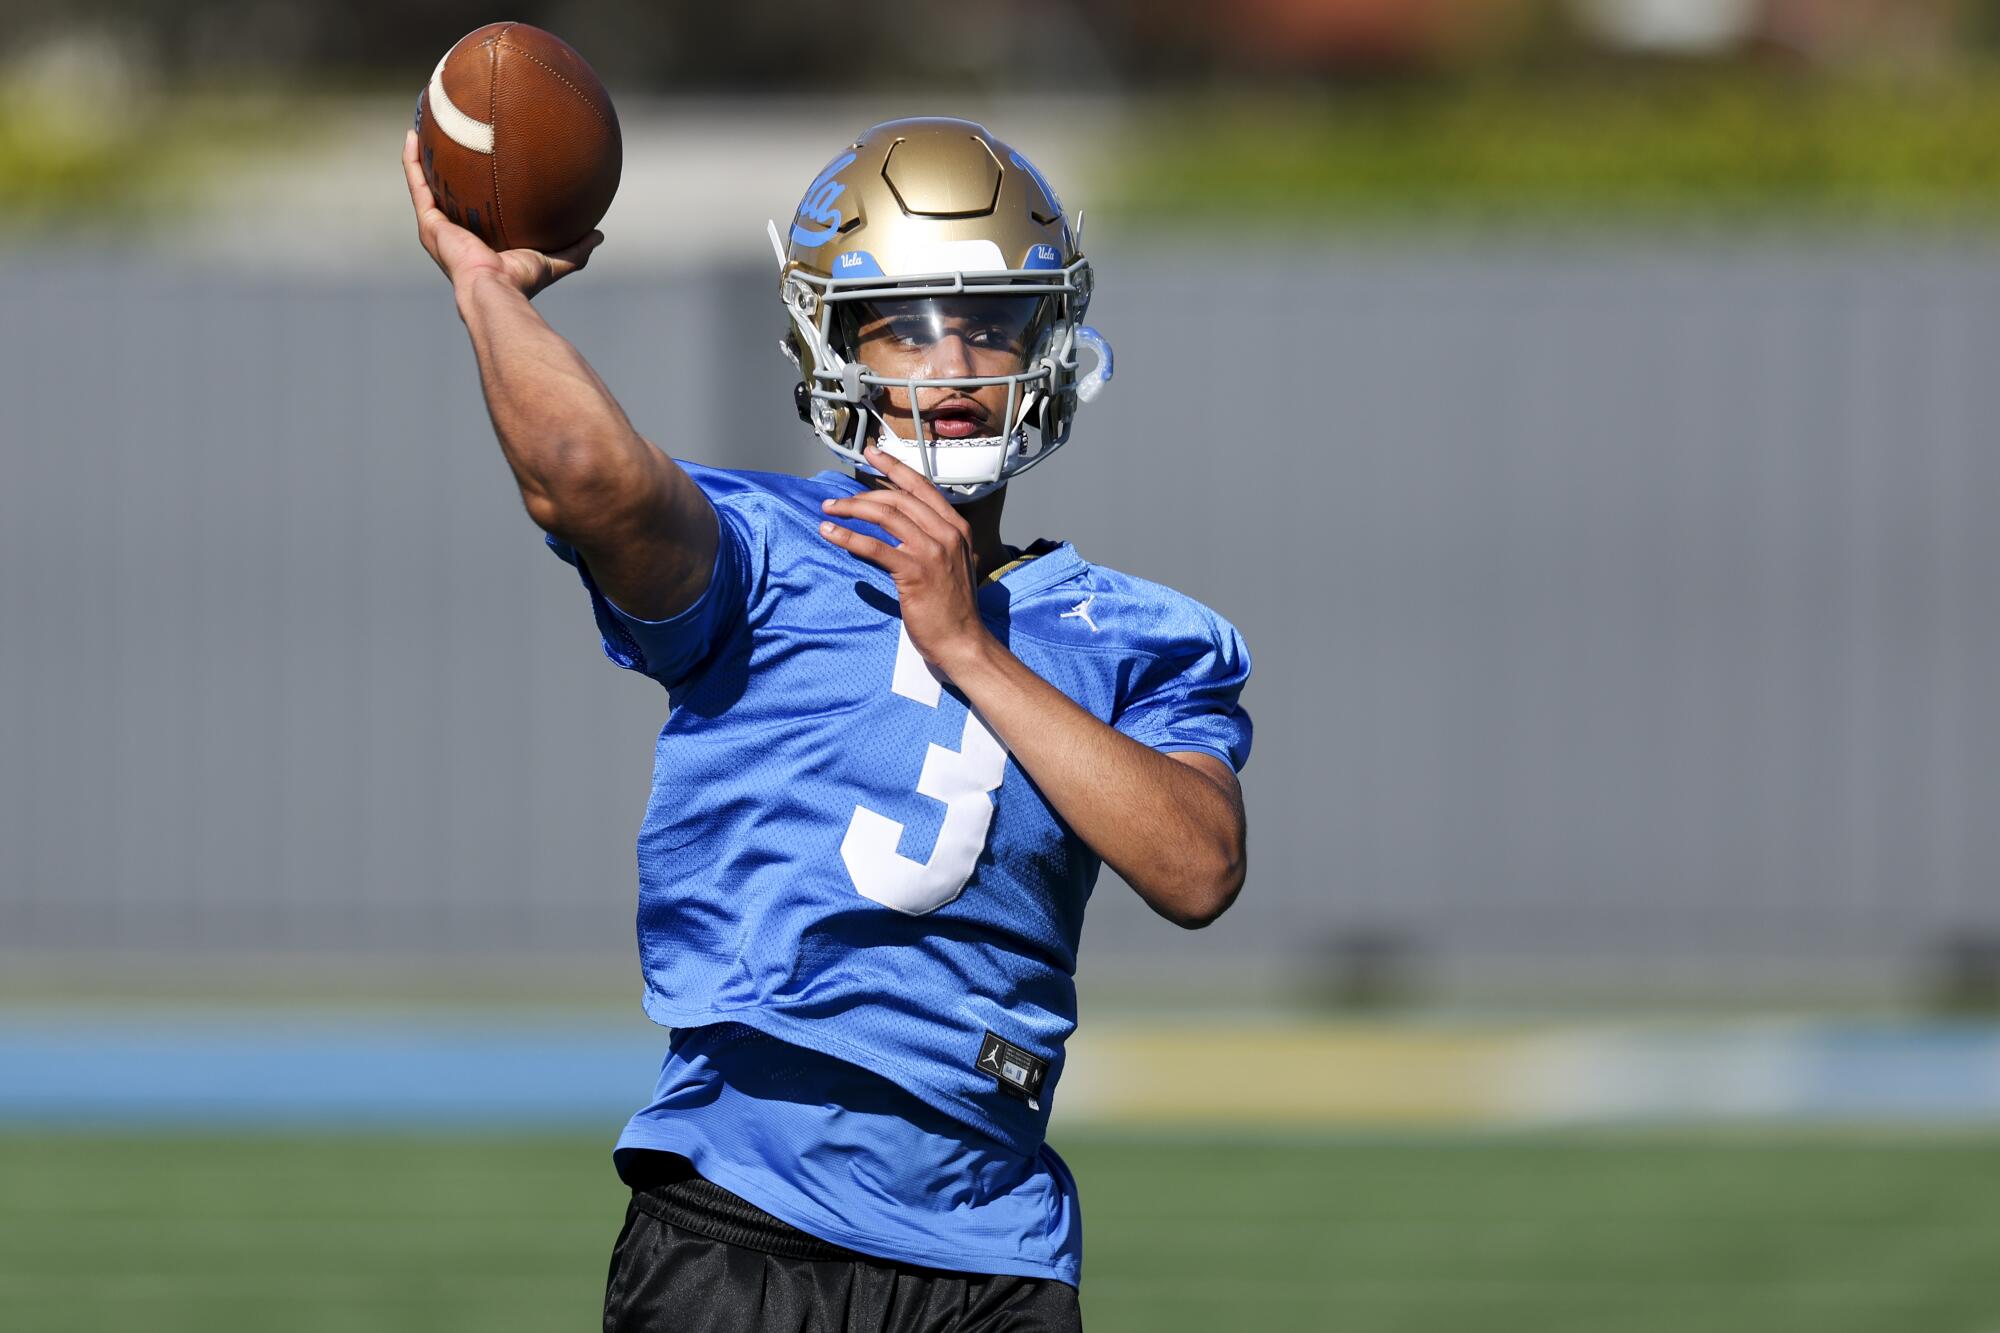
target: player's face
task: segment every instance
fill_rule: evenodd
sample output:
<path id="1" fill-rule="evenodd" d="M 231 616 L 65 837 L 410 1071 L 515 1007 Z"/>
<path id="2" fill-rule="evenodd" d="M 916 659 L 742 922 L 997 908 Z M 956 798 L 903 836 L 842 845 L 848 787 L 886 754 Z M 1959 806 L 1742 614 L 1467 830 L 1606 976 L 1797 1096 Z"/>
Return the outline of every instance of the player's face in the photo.
<path id="1" fill-rule="evenodd" d="M 857 303 L 850 316 L 857 359 L 873 373 L 886 377 L 929 379 L 971 378 L 1017 374 L 1024 370 L 1040 329 L 1044 301 L 1035 297 L 948 297 Z M 1005 430 L 1010 388 L 1002 384 L 977 387 L 918 389 L 915 409 L 922 412 L 925 435 L 943 440 L 997 435 Z M 909 389 L 889 387 L 875 402 L 876 409 L 900 439 L 917 438 Z"/>

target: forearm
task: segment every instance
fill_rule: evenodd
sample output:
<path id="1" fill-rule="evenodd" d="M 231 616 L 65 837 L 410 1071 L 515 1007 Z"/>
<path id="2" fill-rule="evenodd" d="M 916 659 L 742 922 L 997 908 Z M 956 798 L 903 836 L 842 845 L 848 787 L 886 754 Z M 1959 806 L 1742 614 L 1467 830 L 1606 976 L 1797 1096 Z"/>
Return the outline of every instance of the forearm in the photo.
<path id="1" fill-rule="evenodd" d="M 531 514 L 540 525 L 563 536 L 564 520 L 579 513 L 601 512 L 608 500 L 646 494 L 646 476 L 659 464 L 658 451 L 639 436 L 605 385 L 579 353 L 543 320 L 520 289 L 492 270 L 478 270 L 454 286 L 457 306 L 471 339 L 493 428 Z"/>
<path id="2" fill-rule="evenodd" d="M 948 664 L 945 670 L 1072 830 L 1162 915 L 1189 928 L 1208 924 L 1232 902 L 1244 879 L 1244 815 L 1234 786 L 1134 740 L 1095 718 L 1035 673 L 989 635 Z"/>
<path id="3" fill-rule="evenodd" d="M 636 432 L 608 389 L 578 351 L 543 322 L 517 284 L 481 270 L 454 284 L 458 307 L 472 341 L 492 424 L 532 520 L 580 554 L 599 588 L 623 611 L 645 619 L 663 619 L 691 605 L 705 589 L 719 539 L 714 514 L 702 493 L 670 457 Z"/>

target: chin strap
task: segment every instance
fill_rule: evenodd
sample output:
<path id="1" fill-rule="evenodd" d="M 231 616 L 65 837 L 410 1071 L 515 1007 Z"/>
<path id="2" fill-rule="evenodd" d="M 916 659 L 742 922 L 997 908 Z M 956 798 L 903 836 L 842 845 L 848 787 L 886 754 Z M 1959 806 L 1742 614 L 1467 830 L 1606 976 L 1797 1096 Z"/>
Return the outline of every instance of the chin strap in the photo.
<path id="1" fill-rule="evenodd" d="M 874 416 L 877 427 L 875 443 L 891 455 L 929 477 L 953 504 L 966 503 L 989 494 L 1005 485 L 1005 462 L 1026 449 L 1027 433 L 1025 426 L 1017 428 L 1011 438 L 995 435 L 946 440 L 931 439 L 926 447 L 898 436 L 884 419 Z M 976 447 L 1005 448 L 1000 479 L 960 483 L 939 481 L 933 473 L 925 449 L 941 451 Z M 864 463 L 860 467 L 872 474 L 877 471 Z"/>

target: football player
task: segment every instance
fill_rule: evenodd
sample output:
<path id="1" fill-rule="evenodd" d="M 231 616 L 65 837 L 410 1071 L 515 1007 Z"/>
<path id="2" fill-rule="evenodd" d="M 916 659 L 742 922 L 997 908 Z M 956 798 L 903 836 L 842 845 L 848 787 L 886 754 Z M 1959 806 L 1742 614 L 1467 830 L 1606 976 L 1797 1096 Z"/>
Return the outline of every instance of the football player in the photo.
<path id="1" fill-rule="evenodd" d="M 1028 160 L 973 122 L 936 118 L 879 124 L 840 150 L 810 184 L 785 234 L 772 227 L 798 411 L 843 466 L 807 477 L 745 473 L 681 462 L 639 434 L 586 362 L 535 313 L 528 298 L 586 263 L 599 234 L 562 253 L 494 252 L 434 208 L 409 143 L 404 160 L 422 243 L 452 282 L 498 440 L 549 547 L 578 570 L 611 661 L 664 685 L 671 699 L 640 839 L 638 937 L 648 1014 L 672 1031 L 653 1100 L 624 1129 L 614 1160 L 634 1192 L 606 1288 L 607 1330 L 1076 1329 L 1081 1233 L 1076 1183 L 1044 1136 L 1077 1007 L 1073 978 L 1085 901 L 1104 862 L 1170 921 L 1198 928 L 1228 908 L 1244 881 L 1245 821 L 1237 779 L 1252 733 L 1238 699 L 1250 665 L 1241 636 L 1212 610 L 1166 588 L 1091 563 L 1066 541 L 1009 546 L 999 527 L 1008 483 L 1063 444 L 1077 408 L 1111 377 L 1111 350 L 1084 322 L 1091 272 L 1055 193 Z"/>

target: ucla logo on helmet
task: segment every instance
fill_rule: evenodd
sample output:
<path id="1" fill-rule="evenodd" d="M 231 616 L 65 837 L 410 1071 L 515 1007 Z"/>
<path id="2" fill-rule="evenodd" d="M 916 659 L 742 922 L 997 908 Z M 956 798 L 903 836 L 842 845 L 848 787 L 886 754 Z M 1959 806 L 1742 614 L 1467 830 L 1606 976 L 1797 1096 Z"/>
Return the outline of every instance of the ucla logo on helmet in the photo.
<path id="1" fill-rule="evenodd" d="M 834 260 L 832 266 L 833 278 L 848 280 L 864 278 L 878 278 L 883 276 L 883 271 L 872 254 L 864 250 L 842 252 Z"/>
<path id="2" fill-rule="evenodd" d="M 845 184 L 832 178 L 856 160 L 856 154 L 850 152 L 838 158 L 821 172 L 809 186 L 799 206 L 791 237 L 795 243 L 808 247 L 817 247 L 832 237 L 838 230 L 843 220 L 843 213 L 832 205 L 845 191 Z M 807 223 L 819 224 L 818 229 L 810 228 Z"/>
<path id="3" fill-rule="evenodd" d="M 847 251 L 837 256 L 832 266 L 835 277 L 847 279 L 883 276 L 883 271 L 871 253 L 867 251 Z"/>

